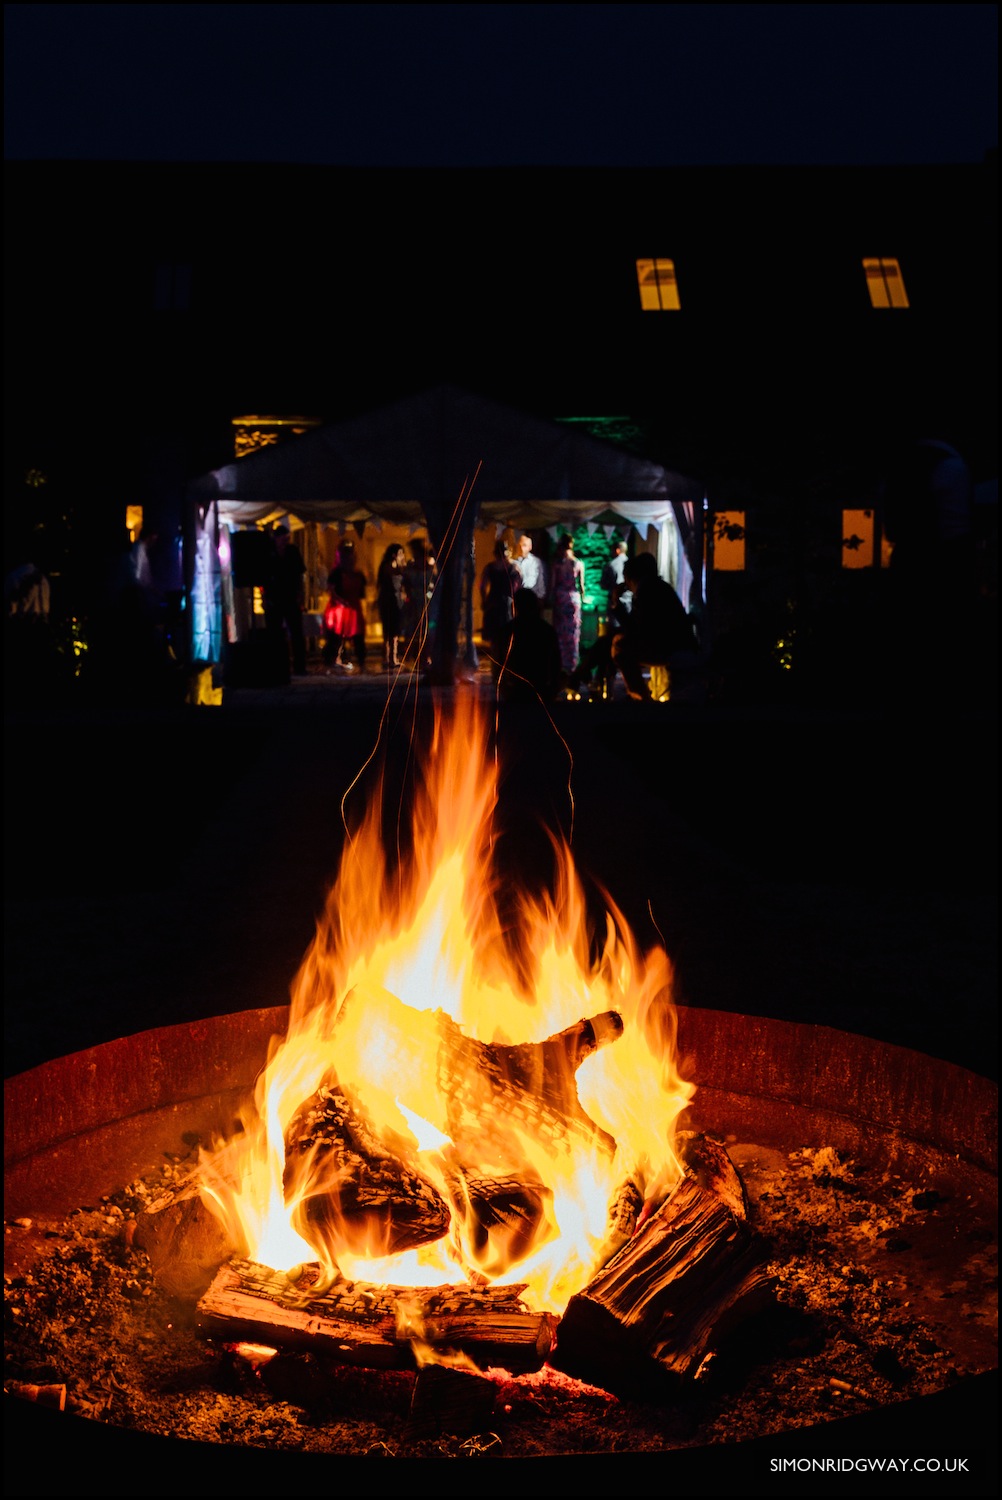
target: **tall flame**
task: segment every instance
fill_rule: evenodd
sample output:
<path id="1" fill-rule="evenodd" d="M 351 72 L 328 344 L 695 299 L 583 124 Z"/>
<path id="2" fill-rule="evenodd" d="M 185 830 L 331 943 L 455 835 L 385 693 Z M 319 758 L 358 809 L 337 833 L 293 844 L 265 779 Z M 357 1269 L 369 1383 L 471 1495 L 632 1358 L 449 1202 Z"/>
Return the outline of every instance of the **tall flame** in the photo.
<path id="1" fill-rule="evenodd" d="M 241 1133 L 204 1157 L 201 1191 L 243 1253 L 280 1270 L 317 1261 L 325 1274 L 403 1286 L 479 1277 L 525 1283 L 536 1308 L 559 1313 L 610 1250 L 610 1210 L 632 1194 L 634 1209 L 666 1192 L 680 1173 L 673 1149 L 675 1123 L 694 1091 L 677 1072 L 671 965 L 663 949 L 641 953 L 622 915 L 606 895 L 605 932 L 596 934 L 569 846 L 553 835 L 555 876 L 545 895 L 504 891 L 504 922 L 493 845 L 497 788 L 484 717 L 473 698 L 459 694 L 451 717 L 437 709 L 407 816 L 387 831 L 388 796 L 383 781 L 348 840 L 317 934 L 294 983 L 287 1036 L 274 1042 Z M 358 1184 L 376 1171 L 379 1191 Z"/>

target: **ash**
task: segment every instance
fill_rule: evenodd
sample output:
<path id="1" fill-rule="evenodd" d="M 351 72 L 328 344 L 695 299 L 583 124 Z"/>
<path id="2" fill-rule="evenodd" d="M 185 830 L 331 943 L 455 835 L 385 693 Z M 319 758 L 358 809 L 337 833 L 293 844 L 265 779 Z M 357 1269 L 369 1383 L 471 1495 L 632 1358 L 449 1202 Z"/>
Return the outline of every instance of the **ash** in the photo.
<path id="1" fill-rule="evenodd" d="M 31 1387 L 65 1386 L 67 1410 L 111 1425 L 217 1443 L 334 1454 L 411 1457 L 541 1457 L 565 1454 L 661 1452 L 767 1436 L 940 1391 L 996 1364 L 998 1259 L 989 1181 L 957 1161 L 903 1148 L 894 1169 L 844 1160 L 832 1146 L 786 1152 L 729 1140 L 728 1152 L 745 1181 L 753 1229 L 766 1238 L 778 1289 L 774 1308 L 742 1329 L 703 1371 L 698 1382 L 669 1400 L 651 1391 L 620 1398 L 545 1367 L 531 1376 L 487 1371 L 497 1390 L 491 1416 L 479 1429 L 416 1439 L 407 1431 L 415 1374 L 335 1366 L 311 1354 L 281 1352 L 263 1364 L 199 1333 L 193 1303 L 175 1300 L 156 1284 L 146 1255 L 131 1244 L 136 1214 L 191 1171 L 193 1159 L 173 1158 L 146 1177 L 58 1222 L 24 1219 L 5 1225 L 5 1391 L 28 1396 Z"/>

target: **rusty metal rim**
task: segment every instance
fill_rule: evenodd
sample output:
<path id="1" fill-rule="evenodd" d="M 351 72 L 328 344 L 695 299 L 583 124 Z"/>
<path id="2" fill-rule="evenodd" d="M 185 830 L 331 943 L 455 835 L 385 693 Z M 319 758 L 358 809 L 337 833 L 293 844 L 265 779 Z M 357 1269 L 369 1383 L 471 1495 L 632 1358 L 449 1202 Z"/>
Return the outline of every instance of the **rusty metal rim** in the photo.
<path id="1" fill-rule="evenodd" d="M 92 1194 L 112 1190 L 161 1152 L 177 1151 L 184 1134 L 226 1129 L 264 1062 L 271 1037 L 284 1035 L 289 1010 L 276 1007 L 245 1011 L 138 1033 L 46 1063 L 5 1082 L 5 1186 L 8 1214 L 66 1211 Z M 997 1173 L 997 1085 L 956 1065 L 886 1043 L 820 1026 L 683 1006 L 678 1013 L 678 1044 L 684 1075 L 697 1081 L 693 1123 L 725 1133 L 753 1121 L 778 1139 L 813 1115 L 812 1127 L 849 1146 L 879 1138 L 934 1148 L 991 1174 Z"/>

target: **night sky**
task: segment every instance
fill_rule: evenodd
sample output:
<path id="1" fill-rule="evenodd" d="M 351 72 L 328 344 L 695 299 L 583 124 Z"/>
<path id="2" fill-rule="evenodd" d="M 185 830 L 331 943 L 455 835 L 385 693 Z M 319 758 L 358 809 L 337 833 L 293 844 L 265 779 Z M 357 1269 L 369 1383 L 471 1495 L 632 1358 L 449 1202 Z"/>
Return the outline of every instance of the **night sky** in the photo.
<path id="1" fill-rule="evenodd" d="M 657 166 L 727 164 L 886 164 L 979 162 L 997 141 L 997 7 L 993 5 L 638 5 L 626 4 L 272 5 L 17 4 L 5 6 L 5 154 L 8 159 L 253 161 L 364 166 Z"/>

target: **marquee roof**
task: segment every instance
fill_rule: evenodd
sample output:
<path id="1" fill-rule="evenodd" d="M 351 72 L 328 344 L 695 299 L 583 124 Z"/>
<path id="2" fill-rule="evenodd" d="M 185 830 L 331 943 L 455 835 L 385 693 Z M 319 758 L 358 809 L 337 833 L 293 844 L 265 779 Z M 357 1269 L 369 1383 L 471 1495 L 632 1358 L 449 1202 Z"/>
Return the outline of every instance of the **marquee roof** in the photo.
<path id="1" fill-rule="evenodd" d="M 471 489 L 480 517 L 522 527 L 545 527 L 565 520 L 580 523 L 611 511 L 633 523 L 657 524 L 683 502 L 702 502 L 699 483 L 558 421 L 537 418 L 452 386 L 439 386 L 359 416 L 316 428 L 286 443 L 261 449 L 200 477 L 188 492 L 200 509 L 217 500 L 220 519 L 240 524 L 258 522 L 280 509 L 307 521 L 362 521 L 376 517 L 411 523 L 448 510 Z"/>

